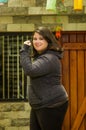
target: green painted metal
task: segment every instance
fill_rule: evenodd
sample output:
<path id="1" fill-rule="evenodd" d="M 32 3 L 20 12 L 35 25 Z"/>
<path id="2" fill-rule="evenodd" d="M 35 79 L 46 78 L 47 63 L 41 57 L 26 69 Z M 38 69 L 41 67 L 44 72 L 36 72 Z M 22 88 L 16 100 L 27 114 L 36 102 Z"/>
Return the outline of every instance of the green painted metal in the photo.
<path id="1" fill-rule="evenodd" d="M 25 77 L 24 72 L 20 64 L 20 57 L 19 52 L 22 45 L 24 41 L 30 39 L 30 35 L 29 37 L 28 34 L 24 35 L 19 35 L 15 34 L 17 35 L 12 35 L 0 36 L 0 41 L 2 45 L 2 51 L 1 55 L 2 69 L 1 71 L 2 75 L 2 85 L 0 82 L 0 87 L 1 87 L 0 91 L 0 95 L 3 95 L 1 96 L 0 97 L 0 99 L 7 99 L 5 100 L 14 99 L 23 99 L 21 100 L 27 99 L 27 88 L 30 81 L 29 82 L 29 77 Z"/>

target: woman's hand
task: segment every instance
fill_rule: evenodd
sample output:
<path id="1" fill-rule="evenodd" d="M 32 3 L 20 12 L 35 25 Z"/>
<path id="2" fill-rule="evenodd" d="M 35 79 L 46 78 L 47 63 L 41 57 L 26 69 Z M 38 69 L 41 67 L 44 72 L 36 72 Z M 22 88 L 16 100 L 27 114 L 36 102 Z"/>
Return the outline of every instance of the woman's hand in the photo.
<path id="1" fill-rule="evenodd" d="M 24 44 L 27 44 L 25 45 L 31 46 L 31 41 L 29 40 L 25 41 Z"/>

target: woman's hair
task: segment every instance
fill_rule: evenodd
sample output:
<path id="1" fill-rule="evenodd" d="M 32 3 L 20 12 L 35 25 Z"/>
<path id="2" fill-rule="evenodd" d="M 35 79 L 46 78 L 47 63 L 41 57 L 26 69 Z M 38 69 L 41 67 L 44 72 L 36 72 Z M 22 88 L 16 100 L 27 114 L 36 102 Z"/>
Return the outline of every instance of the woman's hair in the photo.
<path id="1" fill-rule="evenodd" d="M 57 40 L 51 30 L 46 27 L 39 27 L 34 31 L 33 36 L 35 32 L 36 33 L 40 34 L 48 43 L 47 51 L 48 50 L 53 50 L 62 51 L 62 49 L 60 45 L 59 45 Z M 34 47 L 33 48 L 33 55 L 36 56 L 38 54 Z"/>

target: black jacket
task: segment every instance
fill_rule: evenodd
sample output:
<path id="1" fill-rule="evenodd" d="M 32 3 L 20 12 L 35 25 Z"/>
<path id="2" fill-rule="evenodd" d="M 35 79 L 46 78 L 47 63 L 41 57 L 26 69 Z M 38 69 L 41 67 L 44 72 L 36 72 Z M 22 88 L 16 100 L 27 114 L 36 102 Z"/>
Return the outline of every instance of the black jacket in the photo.
<path id="1" fill-rule="evenodd" d="M 26 75 L 29 76 L 30 76 L 30 84 L 28 93 L 29 97 L 29 102 L 32 107 L 41 107 L 50 105 L 61 102 L 66 101 L 68 99 L 68 95 L 67 95 L 66 91 L 61 83 L 61 78 L 62 74 L 61 69 L 61 64 L 60 59 L 62 56 L 61 52 L 58 51 L 48 50 L 43 53 L 37 57 L 36 58 L 32 63 L 31 61 L 30 54 L 28 52 L 30 49 L 31 48 L 26 45 L 24 45 L 23 49 L 20 50 L 20 62 L 23 68 Z"/>

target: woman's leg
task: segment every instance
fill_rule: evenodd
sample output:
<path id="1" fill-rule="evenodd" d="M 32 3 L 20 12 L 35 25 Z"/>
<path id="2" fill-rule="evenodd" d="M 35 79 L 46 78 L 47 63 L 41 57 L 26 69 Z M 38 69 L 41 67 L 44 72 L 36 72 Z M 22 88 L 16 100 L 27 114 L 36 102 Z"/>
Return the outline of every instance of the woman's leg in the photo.
<path id="1" fill-rule="evenodd" d="M 36 115 L 38 122 L 39 126 L 38 124 L 36 127 L 36 128 L 30 130 L 38 130 L 39 130 L 39 127 L 38 128 L 38 129 L 36 129 L 37 127 L 38 126 L 42 127 L 41 128 L 41 130 L 62 130 L 62 124 L 67 110 L 68 104 L 68 102 L 66 102 L 66 103 L 60 106 L 61 107 L 49 108 L 45 108 L 37 110 L 36 111 Z"/>
<path id="2" fill-rule="evenodd" d="M 30 130 L 41 130 L 40 126 L 37 119 L 35 112 L 32 108 L 31 110 L 30 115 Z"/>

